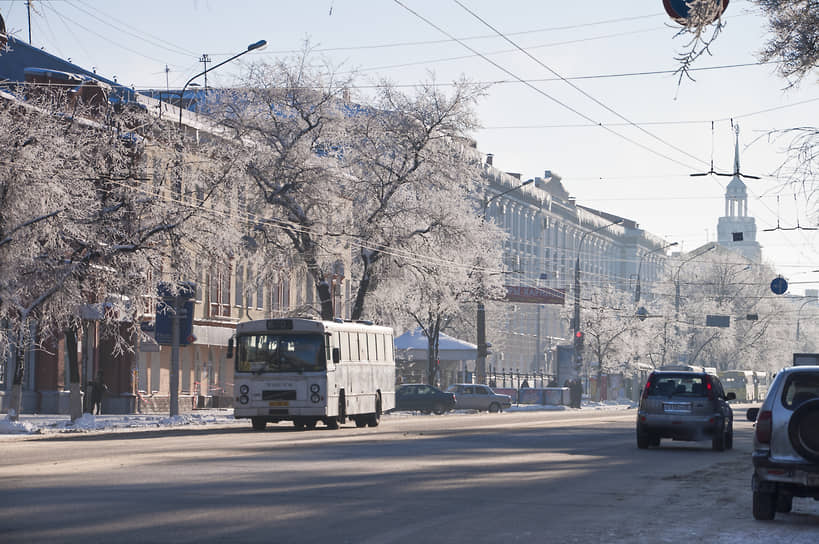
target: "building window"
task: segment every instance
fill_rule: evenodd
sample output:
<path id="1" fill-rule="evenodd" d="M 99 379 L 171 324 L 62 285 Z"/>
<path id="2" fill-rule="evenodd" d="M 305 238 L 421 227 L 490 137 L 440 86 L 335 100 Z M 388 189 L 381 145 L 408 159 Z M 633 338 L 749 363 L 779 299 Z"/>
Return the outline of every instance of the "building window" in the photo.
<path id="1" fill-rule="evenodd" d="M 733 233 L 732 234 L 733 240 L 734 242 L 743 241 L 743 233 L 741 232 L 735 232 Z"/>
<path id="2" fill-rule="evenodd" d="M 209 296 L 209 315 L 213 317 L 230 317 L 231 313 L 230 304 L 230 267 L 224 267 L 226 268 L 212 269 L 208 278 Z"/>
<path id="3" fill-rule="evenodd" d="M 235 280 L 235 304 L 238 308 L 243 306 L 244 290 L 244 266 L 238 265 L 236 269 Z"/>

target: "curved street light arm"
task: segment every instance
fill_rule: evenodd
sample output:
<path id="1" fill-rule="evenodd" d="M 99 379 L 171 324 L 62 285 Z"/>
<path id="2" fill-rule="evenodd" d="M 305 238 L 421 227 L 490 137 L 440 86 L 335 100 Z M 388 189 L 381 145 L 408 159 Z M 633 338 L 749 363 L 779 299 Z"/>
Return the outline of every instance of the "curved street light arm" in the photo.
<path id="1" fill-rule="evenodd" d="M 637 280 L 635 292 L 635 303 L 638 303 L 640 301 L 641 289 L 641 285 L 640 281 L 641 277 L 641 268 L 643 260 L 648 255 L 659 252 L 668 248 L 678 245 L 678 242 L 674 242 L 645 253 L 641 257 L 638 265 Z"/>
<path id="2" fill-rule="evenodd" d="M 534 182 L 534 179 L 529 179 L 516 186 L 506 190 L 493 196 L 488 199 L 485 199 L 483 205 L 483 215 L 485 220 L 489 204 L 494 200 L 509 193 L 519 189 Z"/>
<path id="3" fill-rule="evenodd" d="M 195 75 L 188 80 L 183 87 L 180 93 L 179 112 L 179 121 L 178 126 L 181 131 L 182 119 L 183 101 L 184 93 L 188 85 L 189 85 L 197 78 L 243 55 L 255 50 L 263 49 L 267 44 L 266 40 L 260 40 L 249 45 L 246 50 L 239 53 Z"/>

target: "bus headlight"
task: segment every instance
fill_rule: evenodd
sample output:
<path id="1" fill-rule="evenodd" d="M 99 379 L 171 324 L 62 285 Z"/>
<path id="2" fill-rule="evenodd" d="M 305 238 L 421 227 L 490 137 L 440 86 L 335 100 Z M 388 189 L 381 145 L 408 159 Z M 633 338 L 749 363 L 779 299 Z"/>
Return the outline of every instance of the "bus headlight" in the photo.
<path id="1" fill-rule="evenodd" d="M 249 403 L 249 397 L 246 395 L 241 395 L 239 398 L 239 403 L 244 405 Z"/>
<path id="2" fill-rule="evenodd" d="M 249 386 L 245 384 L 244 384 L 240 386 L 239 390 L 241 395 L 247 395 L 249 392 Z"/>
<path id="3" fill-rule="evenodd" d="M 320 387 L 319 384 L 315 384 L 315 383 L 310 386 L 310 391 L 313 393 L 317 393 L 320 391 Z"/>
<path id="4" fill-rule="evenodd" d="M 311 396 L 311 401 L 314 403 L 319 403 L 321 399 L 322 398 L 318 395 L 319 394 L 314 392 Z"/>

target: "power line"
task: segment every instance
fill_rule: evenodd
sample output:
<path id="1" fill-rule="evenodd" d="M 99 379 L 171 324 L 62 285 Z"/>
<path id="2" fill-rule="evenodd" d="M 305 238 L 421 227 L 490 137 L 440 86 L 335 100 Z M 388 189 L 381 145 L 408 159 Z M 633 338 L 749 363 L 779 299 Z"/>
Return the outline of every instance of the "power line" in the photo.
<path id="1" fill-rule="evenodd" d="M 590 122 L 597 124 L 604 130 L 632 144 L 669 161 L 689 169 L 693 169 L 691 166 L 666 155 L 612 129 L 601 122 L 597 121 L 566 103 L 561 101 L 523 79 L 501 65 L 476 50 L 467 44 L 459 41 L 461 45 L 505 73 L 536 92 L 552 101 L 567 110 Z M 401 2 L 401 0 L 392 0 L 397 4 L 415 16 L 445 35 L 457 41 L 459 40 L 430 20 L 424 17 Z"/>

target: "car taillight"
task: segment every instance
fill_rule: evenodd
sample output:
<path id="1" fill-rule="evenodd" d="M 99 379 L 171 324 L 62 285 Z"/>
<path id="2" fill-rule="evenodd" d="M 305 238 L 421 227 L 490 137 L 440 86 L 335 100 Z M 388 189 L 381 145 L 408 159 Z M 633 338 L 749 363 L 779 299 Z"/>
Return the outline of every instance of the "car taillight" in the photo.
<path id="1" fill-rule="evenodd" d="M 642 392 L 641 399 L 641 401 L 645 399 L 651 386 L 651 380 L 653 376 L 650 376 L 646 383 L 646 384 Z"/>
<path id="2" fill-rule="evenodd" d="M 768 410 L 759 412 L 756 422 L 756 428 L 755 433 L 757 441 L 764 444 L 769 444 L 771 440 L 772 430 L 772 412 Z"/>
<path id="3" fill-rule="evenodd" d="M 706 389 L 707 395 L 709 400 L 714 400 L 715 396 L 715 391 L 709 378 L 706 383 Z"/>

